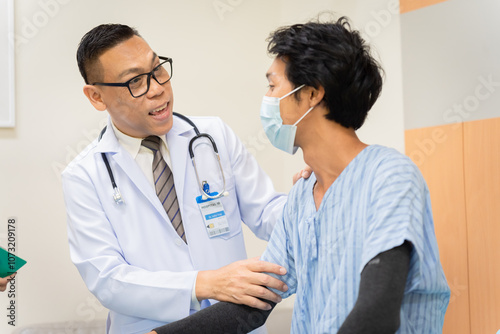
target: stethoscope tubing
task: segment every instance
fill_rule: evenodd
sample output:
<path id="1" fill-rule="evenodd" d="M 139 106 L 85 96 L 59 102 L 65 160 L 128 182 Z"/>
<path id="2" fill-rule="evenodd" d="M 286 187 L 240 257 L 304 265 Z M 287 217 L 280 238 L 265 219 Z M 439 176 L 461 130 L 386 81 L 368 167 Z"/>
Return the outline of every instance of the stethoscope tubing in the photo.
<path id="1" fill-rule="evenodd" d="M 188 149 L 193 165 L 198 184 L 201 192 L 203 200 L 210 199 L 216 199 L 228 195 L 226 188 L 226 181 L 219 155 L 217 146 L 213 138 L 208 133 L 201 133 L 195 124 L 187 117 L 179 113 L 173 112 L 173 115 L 183 120 L 192 126 L 196 134 L 189 142 Z M 201 138 L 207 138 L 211 142 L 214 153 L 216 157 L 223 182 L 223 190 L 216 195 L 211 195 L 204 190 L 199 178 L 193 147 L 194 142 Z M 114 192 L 113 197 L 117 205 L 123 203 L 123 198 L 116 183 L 113 172 L 105 153 L 101 153 L 102 159 L 106 167 Z M 108 126 L 105 126 L 102 130 L 97 140 L 100 141 Z"/>

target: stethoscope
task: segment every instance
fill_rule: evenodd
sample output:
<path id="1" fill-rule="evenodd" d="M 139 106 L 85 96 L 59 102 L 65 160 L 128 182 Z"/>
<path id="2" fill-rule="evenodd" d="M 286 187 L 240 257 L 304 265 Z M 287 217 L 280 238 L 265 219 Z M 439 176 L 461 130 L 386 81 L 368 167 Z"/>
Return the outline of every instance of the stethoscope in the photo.
<path id="1" fill-rule="evenodd" d="M 212 199 L 216 199 L 221 197 L 228 196 L 228 192 L 226 190 L 226 181 L 216 143 L 210 135 L 206 133 L 201 133 L 195 124 L 190 119 L 183 115 L 175 112 L 172 114 L 180 118 L 192 126 L 196 134 L 190 141 L 188 148 L 190 156 L 195 172 L 197 180 L 202 196 L 202 200 Z M 223 182 L 223 189 L 220 193 L 214 192 L 210 192 L 210 188 L 207 181 L 200 182 L 199 174 L 198 174 L 195 157 L 193 149 L 193 145 L 196 140 L 203 137 L 207 138 L 211 142 L 215 156 L 216 156 L 220 172 Z M 116 204 L 120 204 L 124 203 L 123 198 L 117 185 L 111 168 L 109 162 L 105 153 L 101 153 L 102 158 L 106 167 L 114 191 L 113 198 Z M 105 126 L 102 130 L 97 140 L 100 141 L 108 126 Z"/>

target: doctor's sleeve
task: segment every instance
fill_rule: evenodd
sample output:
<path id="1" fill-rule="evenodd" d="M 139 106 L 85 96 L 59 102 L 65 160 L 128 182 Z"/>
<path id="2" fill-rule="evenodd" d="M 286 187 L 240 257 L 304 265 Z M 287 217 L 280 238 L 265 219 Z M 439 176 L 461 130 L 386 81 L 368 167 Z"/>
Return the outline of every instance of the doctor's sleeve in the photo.
<path id="1" fill-rule="evenodd" d="M 152 272 L 128 264 L 124 258 L 118 241 L 111 225 L 108 220 L 100 202 L 99 195 L 86 171 L 77 165 L 78 171 L 67 169 L 62 176 L 64 195 L 67 211 L 68 235 L 71 259 L 76 266 L 89 290 L 95 295 L 102 305 L 111 310 L 126 315 L 164 322 L 170 322 L 189 316 L 190 310 L 192 287 L 196 278 L 197 272 L 174 272 L 164 271 Z"/>
<path id="2" fill-rule="evenodd" d="M 272 182 L 268 175 L 261 169 L 256 160 L 248 151 L 243 144 L 231 129 L 221 121 L 224 132 L 225 141 L 232 168 L 239 208 L 243 222 L 251 229 L 256 236 L 264 240 L 268 240 L 275 224 L 281 217 L 284 205 L 287 198 L 285 194 L 276 192 Z"/>

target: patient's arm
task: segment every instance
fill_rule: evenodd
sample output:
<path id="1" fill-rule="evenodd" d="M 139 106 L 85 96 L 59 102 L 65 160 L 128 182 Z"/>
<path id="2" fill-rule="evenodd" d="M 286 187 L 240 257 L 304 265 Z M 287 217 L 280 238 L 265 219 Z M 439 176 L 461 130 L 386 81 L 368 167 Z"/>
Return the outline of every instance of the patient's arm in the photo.
<path id="1" fill-rule="evenodd" d="M 395 333 L 400 326 L 400 311 L 409 269 L 410 257 L 412 245 L 406 241 L 402 245 L 381 253 L 374 257 L 362 270 L 358 298 L 355 305 L 339 330 L 337 334 L 344 334 L 367 333 L 378 334 Z"/>
<path id="2" fill-rule="evenodd" d="M 220 302 L 207 308 L 201 310 L 190 316 L 183 319 L 155 329 L 147 334 L 154 334 L 154 332 L 161 334 L 168 334 L 173 333 L 184 334 L 205 334 L 240 333 L 247 333 L 263 325 L 276 304 L 266 300 L 272 307 L 271 310 L 264 311 L 244 305 L 225 302 Z"/>

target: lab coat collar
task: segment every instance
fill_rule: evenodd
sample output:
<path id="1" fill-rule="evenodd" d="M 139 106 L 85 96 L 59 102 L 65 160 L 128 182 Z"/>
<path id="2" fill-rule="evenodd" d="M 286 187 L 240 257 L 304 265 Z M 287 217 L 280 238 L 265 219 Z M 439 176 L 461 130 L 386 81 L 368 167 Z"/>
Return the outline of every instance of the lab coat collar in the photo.
<path id="1" fill-rule="evenodd" d="M 120 145 L 117 138 L 116 137 L 112 128 L 112 122 L 110 117 L 108 117 L 108 121 L 107 125 L 106 130 L 102 137 L 99 141 L 96 146 L 96 153 L 115 153 L 119 151 L 120 151 Z"/>
<path id="2" fill-rule="evenodd" d="M 184 190 L 186 169 L 190 160 L 188 157 L 188 148 L 189 142 L 195 134 L 193 127 L 182 119 L 174 116 L 172 128 L 166 135 L 167 142 L 169 147 L 176 190 L 180 208 L 184 208 L 184 197 L 183 199 Z M 112 158 L 119 164 L 139 188 L 150 200 L 155 205 L 154 192 L 146 190 L 151 187 L 147 184 L 147 181 L 137 165 L 127 163 L 130 157 L 126 158 L 124 154 L 124 150 L 119 143 L 112 129 L 111 119 L 108 118 L 107 129 L 98 143 L 96 147 L 96 153 L 117 153 L 112 155 Z M 161 214 L 165 213 L 162 207 L 158 205 L 157 209 Z"/>
<path id="3" fill-rule="evenodd" d="M 98 143 L 96 147 L 96 153 L 117 153 L 120 149 L 120 145 L 115 135 L 112 130 L 113 125 L 110 117 L 108 117 L 108 121 L 106 130 L 101 139 Z M 192 126 L 183 120 L 179 118 L 174 116 L 172 129 L 166 134 L 169 150 L 171 145 L 167 139 L 177 136 L 187 135 L 188 136 L 194 136 L 195 132 Z"/>
<path id="4" fill-rule="evenodd" d="M 170 135 L 182 135 L 188 132 L 192 131 L 191 137 L 192 135 L 193 137 L 195 133 L 193 127 L 188 123 L 182 119 L 178 117 L 174 116 L 173 121 L 173 125 L 171 129 L 167 134 L 167 136 Z"/>

